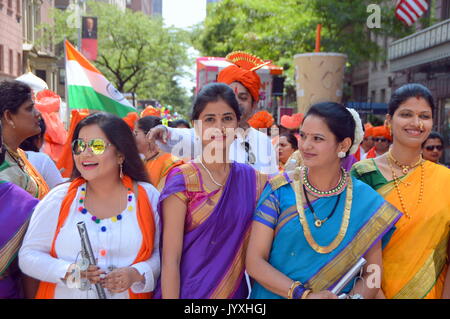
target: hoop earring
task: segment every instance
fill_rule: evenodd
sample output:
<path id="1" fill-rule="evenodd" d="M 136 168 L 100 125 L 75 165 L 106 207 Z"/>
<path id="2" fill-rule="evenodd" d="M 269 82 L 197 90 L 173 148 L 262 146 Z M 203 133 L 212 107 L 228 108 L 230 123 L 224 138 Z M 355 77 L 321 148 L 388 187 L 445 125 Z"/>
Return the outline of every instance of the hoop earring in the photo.
<path id="1" fill-rule="evenodd" d="M 339 152 L 338 152 L 337 156 L 339 157 L 337 158 L 341 158 L 339 159 L 345 158 L 346 154 L 345 152 L 341 151 Z"/>
<path id="2" fill-rule="evenodd" d="M 123 179 L 123 165 L 121 162 L 120 167 L 120 171 L 119 175 L 120 179 Z"/>

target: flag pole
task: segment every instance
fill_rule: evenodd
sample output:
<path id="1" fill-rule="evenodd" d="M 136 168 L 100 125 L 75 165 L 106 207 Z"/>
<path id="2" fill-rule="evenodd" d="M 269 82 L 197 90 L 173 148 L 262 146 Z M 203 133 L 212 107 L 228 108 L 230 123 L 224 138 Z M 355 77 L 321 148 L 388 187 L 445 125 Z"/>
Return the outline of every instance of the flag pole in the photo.
<path id="1" fill-rule="evenodd" d="M 65 69 L 65 90 L 66 110 L 66 130 L 68 130 L 70 126 L 70 111 L 68 93 L 67 73 L 67 55 L 66 42 L 67 40 L 65 36 L 64 39 L 64 49 Z"/>

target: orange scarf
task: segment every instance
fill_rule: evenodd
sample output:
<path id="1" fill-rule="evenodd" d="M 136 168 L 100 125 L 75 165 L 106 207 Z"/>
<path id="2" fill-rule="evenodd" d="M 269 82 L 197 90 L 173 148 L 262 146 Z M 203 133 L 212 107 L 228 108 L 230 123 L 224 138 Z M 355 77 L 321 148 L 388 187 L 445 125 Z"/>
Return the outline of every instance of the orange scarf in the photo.
<path id="1" fill-rule="evenodd" d="M 142 233 L 143 239 L 141 247 L 137 256 L 133 263 L 133 264 L 141 262 L 149 259 L 153 251 L 155 227 L 153 215 L 153 211 L 145 190 L 142 186 L 138 185 L 137 206 L 137 216 L 139 225 Z M 57 258 L 55 247 L 56 239 L 70 212 L 70 207 L 76 195 L 78 187 L 87 182 L 81 177 L 74 180 L 70 185 L 67 194 L 62 203 L 58 221 L 51 248 L 50 255 L 55 258 Z M 41 280 L 35 299 L 53 299 L 55 291 L 56 285 L 55 283 L 43 282 Z M 151 299 L 153 294 L 151 293 L 145 293 L 137 294 L 128 289 L 130 299 Z M 126 176 L 123 179 L 124 186 L 130 189 L 133 189 L 133 182 L 130 177 Z"/>
<path id="2" fill-rule="evenodd" d="M 146 162 L 145 166 L 150 179 L 151 184 L 156 187 L 160 192 L 164 186 L 165 182 L 165 177 L 167 176 L 171 169 L 184 163 L 184 161 L 176 157 L 169 153 L 165 153 L 154 159 Z"/>
<path id="3" fill-rule="evenodd" d="M 37 197 L 40 200 L 44 198 L 44 196 L 48 194 L 50 190 L 45 180 L 42 176 L 37 170 L 29 161 L 27 158 L 26 154 L 23 150 L 19 149 L 18 148 L 18 153 L 25 164 L 25 169 L 28 174 L 36 183 L 38 188 L 38 192 Z"/>

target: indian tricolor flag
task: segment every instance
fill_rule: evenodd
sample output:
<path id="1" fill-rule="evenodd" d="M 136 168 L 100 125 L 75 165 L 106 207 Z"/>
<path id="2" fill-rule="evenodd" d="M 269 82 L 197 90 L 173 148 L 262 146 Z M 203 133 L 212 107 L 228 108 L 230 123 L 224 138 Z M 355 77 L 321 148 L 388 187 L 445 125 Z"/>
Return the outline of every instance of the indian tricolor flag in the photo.
<path id="1" fill-rule="evenodd" d="M 101 72 L 82 55 L 67 39 L 65 42 L 66 56 L 66 76 L 68 95 L 68 104 L 70 109 L 88 109 L 104 111 L 115 114 L 121 117 L 125 117 L 130 112 L 136 112 L 136 110 L 114 86 L 103 76 Z"/>

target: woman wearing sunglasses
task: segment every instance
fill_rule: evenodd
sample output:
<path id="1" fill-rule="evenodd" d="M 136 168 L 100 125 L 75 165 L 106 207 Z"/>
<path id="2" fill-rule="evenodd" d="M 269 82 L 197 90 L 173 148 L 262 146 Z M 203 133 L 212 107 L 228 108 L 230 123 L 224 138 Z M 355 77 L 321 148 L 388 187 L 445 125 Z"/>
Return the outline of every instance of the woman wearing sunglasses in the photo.
<path id="1" fill-rule="evenodd" d="M 396 225 L 396 229 L 389 242 L 383 250 L 383 268 L 382 290 L 386 298 L 404 298 L 409 299 L 450 297 L 450 276 L 447 275 L 450 228 L 450 198 L 448 194 L 450 187 L 450 171 L 446 168 L 422 158 L 422 144 L 428 137 L 432 128 L 434 103 L 431 93 L 427 88 L 419 84 L 408 84 L 401 87 L 394 92 L 389 103 L 387 121 L 393 137 L 393 143 L 391 149 L 383 155 L 374 159 L 367 159 L 354 165 L 352 174 L 368 184 L 377 191 L 388 201 L 404 213 Z"/>
<path id="2" fill-rule="evenodd" d="M 241 113 L 233 89 L 222 83 L 212 83 L 203 87 L 198 94 L 194 103 L 192 115 L 195 131 L 202 148 L 201 156 L 194 160 L 172 169 L 169 174 L 159 200 L 160 210 L 163 222 L 162 253 L 162 268 L 161 283 L 154 297 L 190 299 L 243 299 L 249 295 L 244 270 L 246 245 L 249 234 L 252 215 L 258 198 L 267 179 L 248 165 L 229 161 L 228 154 L 230 146 L 234 141 Z"/>
<path id="3" fill-rule="evenodd" d="M 442 135 L 437 132 L 431 132 L 430 134 L 422 145 L 422 152 L 423 158 L 432 162 L 439 164 L 439 161 L 442 156 L 444 147 L 444 140 L 442 136 Z"/>
<path id="4" fill-rule="evenodd" d="M 74 164 L 72 182 L 58 186 L 38 205 L 30 223 L 19 257 L 20 266 L 23 272 L 41 281 L 36 298 L 97 298 L 93 284 L 99 283 L 105 288 L 107 298 L 150 298 L 160 271 L 159 250 L 159 221 L 156 208 L 159 193 L 149 182 L 138 153 L 132 132 L 125 122 L 114 115 L 105 113 L 97 113 L 84 118 L 77 126 L 74 132 L 72 141 Z M 86 224 L 97 266 L 92 265 L 86 270 L 79 255 L 81 248 L 77 224 L 82 221 Z M 81 289 L 74 287 L 74 283 L 80 283 Z"/>
<path id="5" fill-rule="evenodd" d="M 34 166 L 29 162 L 24 151 L 19 148 L 20 144 L 25 140 L 30 137 L 40 133 L 41 129 L 39 125 L 39 112 L 35 109 L 32 97 L 32 89 L 27 85 L 18 81 L 4 81 L 0 83 L 0 119 L 2 124 L 3 144 L 5 151 L 5 164 L 0 171 L 0 179 L 6 180 L 19 186 L 25 190 L 35 198 L 41 199 L 50 191 L 44 179 Z"/>

